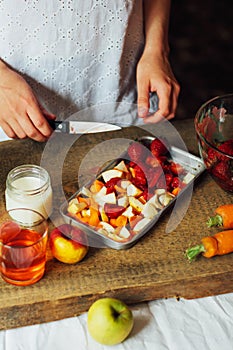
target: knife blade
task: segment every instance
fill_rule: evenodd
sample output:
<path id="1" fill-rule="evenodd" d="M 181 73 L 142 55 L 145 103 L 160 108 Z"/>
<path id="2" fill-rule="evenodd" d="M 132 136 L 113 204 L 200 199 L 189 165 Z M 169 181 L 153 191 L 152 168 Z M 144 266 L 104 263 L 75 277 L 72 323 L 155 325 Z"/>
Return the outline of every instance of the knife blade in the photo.
<path id="1" fill-rule="evenodd" d="M 121 129 L 121 127 L 113 124 L 98 122 L 75 121 L 59 121 L 49 120 L 48 122 L 55 132 L 58 132 L 70 134 L 85 134 L 103 132 L 112 131 Z"/>

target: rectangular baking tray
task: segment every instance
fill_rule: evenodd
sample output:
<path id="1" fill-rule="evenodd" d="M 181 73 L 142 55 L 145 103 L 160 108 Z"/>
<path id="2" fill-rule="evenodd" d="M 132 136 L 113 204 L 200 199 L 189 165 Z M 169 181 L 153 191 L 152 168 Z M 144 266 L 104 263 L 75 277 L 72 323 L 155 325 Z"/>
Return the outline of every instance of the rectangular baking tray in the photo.
<path id="1" fill-rule="evenodd" d="M 180 196 L 189 188 L 206 169 L 202 159 L 186 151 L 181 149 L 174 146 L 171 146 L 169 150 L 171 158 L 174 162 L 177 162 L 181 165 L 190 173 L 194 175 L 193 179 L 181 190 L 179 194 L 170 201 L 169 204 L 159 211 L 141 231 L 130 240 L 126 242 L 119 242 L 112 239 L 108 237 L 103 235 L 93 228 L 67 215 L 67 210 L 69 201 L 76 197 L 81 191 L 80 189 L 70 197 L 67 201 L 62 204 L 60 208 L 60 212 L 65 222 L 66 223 L 75 226 L 80 229 L 84 231 L 87 235 L 90 246 L 101 248 L 108 247 L 119 250 L 123 249 L 127 249 L 131 247 L 149 231 L 156 223 L 159 220 L 160 216 L 164 214 L 166 210 L 170 208 L 174 203 L 177 199 Z M 113 168 L 121 159 L 125 159 L 122 154 L 118 159 L 110 163 L 105 167 L 101 171 L 96 178 L 101 178 L 101 173 L 108 169 Z M 150 143 L 155 137 L 149 136 L 143 136 L 136 141 L 143 142 L 145 145 Z M 92 180 L 83 187 L 89 188 L 93 180 Z"/>

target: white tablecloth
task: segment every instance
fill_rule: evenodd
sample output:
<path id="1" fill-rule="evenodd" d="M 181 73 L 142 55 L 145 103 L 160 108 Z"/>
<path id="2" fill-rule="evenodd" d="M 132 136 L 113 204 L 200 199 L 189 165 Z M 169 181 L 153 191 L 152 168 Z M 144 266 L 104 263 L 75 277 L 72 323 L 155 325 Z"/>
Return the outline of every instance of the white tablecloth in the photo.
<path id="1" fill-rule="evenodd" d="M 131 307 L 134 317 L 135 324 L 130 336 L 122 343 L 111 347 L 100 345 L 93 340 L 88 333 L 86 323 L 87 317 L 87 313 L 80 316 L 59 321 L 9 330 L 0 332 L 0 350 L 106 350 L 110 348 L 121 350 L 233 350 L 233 293 L 220 296 L 203 298 L 194 300 L 182 300 L 178 301 L 174 299 L 160 300 L 135 305 Z"/>
<path id="2" fill-rule="evenodd" d="M 120 350 L 229 350 L 233 350 L 233 293 L 217 296 L 191 300 L 186 300 L 182 299 L 178 301 L 175 299 L 158 300 L 129 306 L 132 310 L 134 318 L 134 327 L 129 337 L 122 343 L 111 347 L 100 345 L 93 340 L 88 333 L 86 324 L 87 318 L 87 312 L 78 317 L 70 318 L 59 321 L 3 331 L 0 331 L 0 350 L 106 350 L 110 348 Z M 0 142 L 7 139 L 0 128 Z"/>

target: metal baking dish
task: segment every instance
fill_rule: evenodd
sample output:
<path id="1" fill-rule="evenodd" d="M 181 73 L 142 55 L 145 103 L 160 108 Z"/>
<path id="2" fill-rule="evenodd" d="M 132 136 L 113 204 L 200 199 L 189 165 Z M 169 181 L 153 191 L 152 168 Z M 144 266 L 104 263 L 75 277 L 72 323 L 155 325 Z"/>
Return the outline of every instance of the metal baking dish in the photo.
<path id="1" fill-rule="evenodd" d="M 104 235 L 88 225 L 76 220 L 68 215 L 67 214 L 67 210 L 69 201 L 76 197 L 81 191 L 81 188 L 64 203 L 60 206 L 60 211 L 65 223 L 75 226 L 83 230 L 87 235 L 90 246 L 97 247 L 108 247 L 119 250 L 122 249 L 127 249 L 134 245 L 141 238 L 155 225 L 159 218 L 167 209 L 171 207 L 180 195 L 181 195 L 189 188 L 205 169 L 205 166 L 202 160 L 198 157 L 183 150 L 173 146 L 171 146 L 169 150 L 170 151 L 171 159 L 175 162 L 177 162 L 183 166 L 189 173 L 193 174 L 193 179 L 181 190 L 179 194 L 170 201 L 169 204 L 159 211 L 141 231 L 130 240 L 124 242 L 120 242 L 113 239 Z M 124 159 L 124 155 L 121 155 L 116 161 L 112 162 L 102 169 L 96 178 L 100 178 L 103 171 L 113 168 L 121 159 Z M 137 140 L 147 146 L 155 137 L 148 136 L 144 136 Z M 91 184 L 93 180 L 84 186 L 88 188 Z"/>

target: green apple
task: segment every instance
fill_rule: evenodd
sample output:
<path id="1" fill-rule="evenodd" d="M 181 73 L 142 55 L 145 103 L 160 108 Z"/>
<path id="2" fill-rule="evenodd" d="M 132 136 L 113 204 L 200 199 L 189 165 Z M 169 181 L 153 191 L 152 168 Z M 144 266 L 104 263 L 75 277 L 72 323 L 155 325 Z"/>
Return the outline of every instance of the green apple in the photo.
<path id="1" fill-rule="evenodd" d="M 127 305 L 123 302 L 117 299 L 113 298 L 101 298 L 94 302 L 91 306 L 88 311 L 87 324 L 90 335 L 98 342 L 105 345 L 114 345 L 120 343 L 125 340 L 131 331 L 133 327 L 133 315 L 131 311 Z"/>

